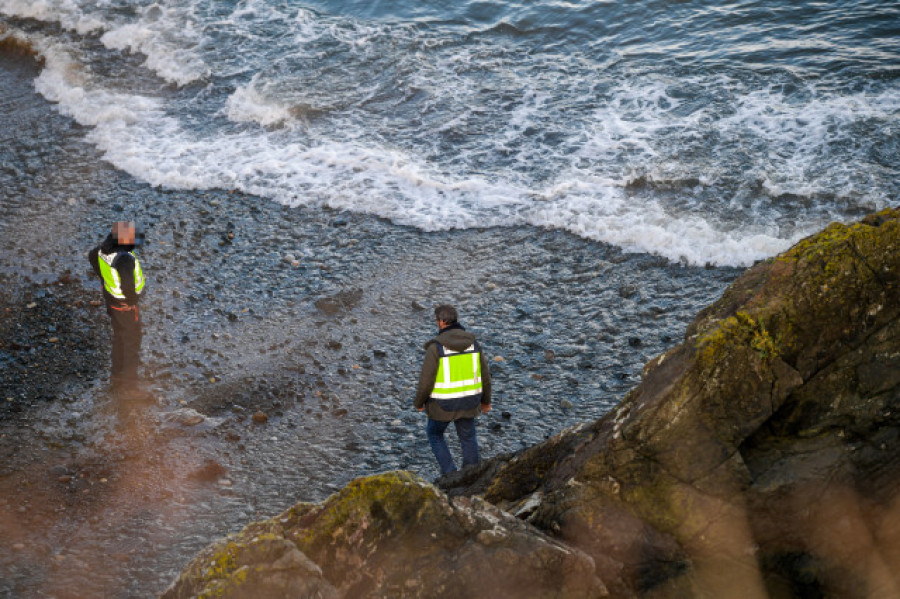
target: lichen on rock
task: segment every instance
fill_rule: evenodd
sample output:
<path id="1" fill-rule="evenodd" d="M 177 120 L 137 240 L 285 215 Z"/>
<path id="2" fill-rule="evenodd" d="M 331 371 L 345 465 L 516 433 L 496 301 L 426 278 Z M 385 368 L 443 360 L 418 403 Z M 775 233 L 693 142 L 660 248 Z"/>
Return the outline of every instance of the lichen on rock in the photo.
<path id="1" fill-rule="evenodd" d="M 199 555 L 162 597 L 169 599 L 188 597 L 307 597 L 471 597 L 475 596 L 600 597 L 607 591 L 595 574 L 593 561 L 585 553 L 557 542 L 535 528 L 479 498 L 461 497 L 451 501 L 443 492 L 410 473 L 401 471 L 360 478 L 319 504 L 300 503 L 271 520 L 253 524 L 239 534 L 215 544 Z"/>

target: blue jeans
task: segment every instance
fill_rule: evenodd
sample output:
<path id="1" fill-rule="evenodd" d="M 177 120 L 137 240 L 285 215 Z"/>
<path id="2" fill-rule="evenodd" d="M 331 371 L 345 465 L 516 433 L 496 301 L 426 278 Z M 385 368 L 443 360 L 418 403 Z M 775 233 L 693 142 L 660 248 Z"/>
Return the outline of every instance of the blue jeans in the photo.
<path id="1" fill-rule="evenodd" d="M 450 422 L 433 421 L 430 417 L 427 422 L 426 431 L 429 443 L 436 458 L 442 474 L 446 474 L 457 470 L 444 437 L 444 433 Z M 453 421 L 456 428 L 457 435 L 459 439 L 463 456 L 463 467 L 480 462 L 474 418 L 464 418 Z"/>

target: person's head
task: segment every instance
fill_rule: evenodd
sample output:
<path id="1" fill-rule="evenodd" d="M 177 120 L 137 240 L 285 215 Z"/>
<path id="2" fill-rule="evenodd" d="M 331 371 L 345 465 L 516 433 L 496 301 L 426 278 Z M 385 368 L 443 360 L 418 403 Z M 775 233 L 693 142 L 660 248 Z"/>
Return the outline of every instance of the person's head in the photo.
<path id="1" fill-rule="evenodd" d="M 112 235 L 119 245 L 135 245 L 135 224 L 131 221 L 117 221 L 112 228 Z"/>
<path id="2" fill-rule="evenodd" d="M 443 327 L 456 324 L 458 320 L 458 312 L 452 305 L 442 304 L 434 308 L 435 317 L 440 327 Z"/>

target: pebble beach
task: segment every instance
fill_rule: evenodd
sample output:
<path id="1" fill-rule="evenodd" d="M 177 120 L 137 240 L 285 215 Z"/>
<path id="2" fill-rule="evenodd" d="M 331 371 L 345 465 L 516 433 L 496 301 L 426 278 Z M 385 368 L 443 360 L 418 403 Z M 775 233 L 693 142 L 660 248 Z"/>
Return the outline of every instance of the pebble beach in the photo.
<path id="1" fill-rule="evenodd" d="M 35 93 L 31 83 L 39 68 L 33 56 L 17 48 L 5 48 L 0 58 L 0 87 L 7 89 L 0 112 L 0 294 L 1 298 L 0 527 L 10 542 L 0 554 L 0 594 L 7 596 L 146 596 L 161 592 L 197 550 L 252 520 L 277 513 L 298 501 L 318 501 L 357 476 L 401 467 L 431 479 L 438 475 L 424 435 L 424 419 L 410 407 L 423 346 L 433 333 L 432 306 L 445 301 L 458 305 L 463 325 L 479 335 L 491 359 L 495 386 L 494 410 L 478 423 L 483 456 L 521 449 L 575 424 L 601 417 L 639 380 L 642 364 L 678 341 L 696 312 L 717 297 L 741 269 L 680 264 L 648 254 L 632 254 L 560 231 L 523 227 L 456 230 L 427 233 L 370 216 L 325 209 L 289 208 L 264 199 L 227 190 L 187 192 L 151 186 L 113 168 L 84 138 L 85 130 Z M 146 243 L 137 251 L 149 280 L 144 300 L 143 380 L 153 400 L 125 416 L 106 391 L 110 331 L 97 280 L 90 278 L 86 255 L 116 220 L 135 220 L 145 231 Z"/>

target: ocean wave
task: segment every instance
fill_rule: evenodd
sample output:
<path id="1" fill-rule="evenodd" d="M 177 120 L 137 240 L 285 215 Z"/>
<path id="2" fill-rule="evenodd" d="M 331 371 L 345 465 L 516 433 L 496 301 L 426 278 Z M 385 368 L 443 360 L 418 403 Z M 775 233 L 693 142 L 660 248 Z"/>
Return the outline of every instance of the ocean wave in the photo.
<path id="1" fill-rule="evenodd" d="M 227 118 L 235 122 L 254 122 L 267 127 L 282 124 L 293 119 L 295 113 L 290 108 L 281 103 L 270 99 L 255 88 L 255 79 L 245 86 L 239 86 L 226 102 L 225 111 Z"/>
<path id="2" fill-rule="evenodd" d="M 193 6 L 173 8 L 152 4 L 141 11 L 139 19 L 135 22 L 109 27 L 101 38 L 101 42 L 110 49 L 138 52 L 147 57 L 143 65 L 168 82 L 183 86 L 209 76 L 210 70 L 196 50 L 202 39 L 202 28 L 193 12 Z"/>
<path id="3" fill-rule="evenodd" d="M 610 50 L 598 57 L 576 52 L 538 51 L 504 31 L 481 27 L 476 35 L 458 24 L 367 21 L 259 0 L 234 3 L 185 2 L 137 7 L 125 3 L 103 13 L 70 0 L 45 0 L 29 7 L 14 0 L 0 0 L 0 7 L 14 6 L 19 18 L 97 24 L 89 34 L 41 38 L 35 45 L 46 61 L 35 87 L 64 113 L 92 129 L 88 136 L 109 162 L 149 184 L 185 189 L 214 188 L 236 189 L 289 205 L 323 206 L 372 214 L 424 230 L 525 225 L 562 229 L 583 237 L 688 263 L 744 265 L 777 252 L 821 225 L 885 205 L 896 195 L 896 133 L 900 99 L 896 82 L 828 74 L 812 79 L 785 69 L 683 68 L 671 62 L 634 60 Z M 145 56 L 144 67 L 157 75 L 132 75 L 135 53 Z"/>
<path id="4" fill-rule="evenodd" d="M 670 161 L 655 162 L 663 153 L 655 140 L 674 126 L 697 128 L 705 120 L 703 110 L 674 122 L 668 115 L 679 108 L 678 99 L 668 97 L 660 81 L 636 88 L 629 84 L 619 89 L 615 109 L 607 111 L 563 173 L 541 186 L 525 178 L 476 175 L 461 177 L 452 170 L 443 171 L 420 156 L 364 139 L 338 141 L 322 136 L 272 132 L 264 129 L 202 135 L 187 130 L 159 99 L 115 93 L 101 88 L 62 51 L 47 52 L 48 64 L 36 82 L 37 89 L 80 123 L 94 128 L 89 137 L 114 165 L 154 185 L 185 189 L 220 188 L 241 190 L 289 205 L 323 206 L 371 214 L 428 231 L 462 228 L 528 225 L 562 229 L 632 251 L 656 253 L 677 262 L 745 265 L 778 252 L 821 222 L 783 232 L 763 219 L 758 224 L 730 222 L 715 211 L 706 212 L 703 202 L 688 202 L 688 209 L 675 214 L 648 195 L 630 193 L 636 180 L 669 185 L 678 192 L 690 194 L 689 186 L 709 185 L 711 180 L 696 177 L 691 165 Z M 225 100 L 225 111 L 231 120 L 269 126 L 282 124 L 294 118 L 289 107 L 262 96 L 251 83 L 236 90 Z M 549 99 L 537 94 L 513 110 L 502 135 L 505 143 L 531 125 Z M 638 179 L 629 169 L 581 169 L 570 166 L 589 155 L 594 161 L 618 160 L 624 152 L 647 165 Z M 746 111 L 717 124 L 723 132 L 759 122 L 751 107 L 768 103 L 743 102 Z"/>
<path id="5" fill-rule="evenodd" d="M 819 194 L 833 194 L 846 197 L 864 195 L 879 187 L 876 173 L 853 165 L 865 164 L 876 139 L 867 137 L 863 132 L 875 128 L 890 127 L 900 114 L 900 97 L 896 89 L 864 90 L 854 92 L 821 90 L 818 84 L 811 84 L 801 92 L 786 93 L 779 85 L 751 91 L 736 97 L 733 103 L 733 113 L 718 120 L 716 126 L 725 147 L 741 146 L 758 148 L 747 174 L 763 183 L 763 188 L 773 197 L 789 194 L 812 198 Z"/>
<path id="6" fill-rule="evenodd" d="M 66 29 L 85 35 L 105 28 L 105 20 L 96 13 L 85 13 L 77 2 L 73 0 L 0 0 L 0 14 L 10 17 L 35 20 L 47 23 L 55 23 Z"/>
<path id="7" fill-rule="evenodd" d="M 147 57 L 143 65 L 168 82 L 182 86 L 207 77 L 211 71 L 196 50 L 202 38 L 201 28 L 194 13 L 196 5 L 192 3 L 171 7 L 153 3 L 144 7 L 129 7 L 129 11 L 136 12 L 136 20 L 125 22 L 121 16 L 112 16 L 102 12 L 102 7 L 92 3 L 83 4 L 72 0 L 0 0 L 0 14 L 21 19 L 31 19 L 47 23 L 53 23 L 81 35 L 101 34 L 101 42 L 111 49 L 140 53 Z"/>

